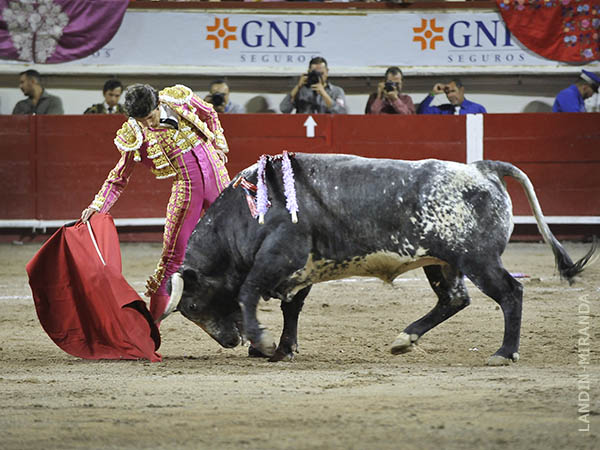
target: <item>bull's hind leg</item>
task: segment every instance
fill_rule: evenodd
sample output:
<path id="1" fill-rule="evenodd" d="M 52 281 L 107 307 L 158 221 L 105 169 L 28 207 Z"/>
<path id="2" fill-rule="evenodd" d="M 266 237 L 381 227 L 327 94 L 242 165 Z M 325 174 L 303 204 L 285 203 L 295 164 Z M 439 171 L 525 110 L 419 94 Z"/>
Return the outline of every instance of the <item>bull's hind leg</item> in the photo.
<path id="1" fill-rule="evenodd" d="M 469 305 L 470 300 L 462 275 L 454 267 L 447 265 L 444 266 L 437 265 L 424 267 L 424 269 L 431 286 L 438 297 L 438 301 L 434 308 L 424 316 L 411 324 L 398 336 L 392 345 L 391 350 L 392 354 L 397 354 L 410 351 L 419 338 L 428 331 Z"/>
<path id="2" fill-rule="evenodd" d="M 471 270 L 466 269 L 465 273 L 480 290 L 499 304 L 503 313 L 505 326 L 502 346 L 488 359 L 488 365 L 505 365 L 512 361 L 516 362 L 519 358 L 519 347 L 522 312 L 522 285 L 511 276 L 503 267 L 499 260 L 491 266 L 488 260 L 483 264 L 473 265 Z"/>
<path id="3" fill-rule="evenodd" d="M 269 361 L 273 362 L 285 360 L 292 360 L 298 347 L 297 341 L 298 319 L 305 300 L 311 289 L 312 285 L 299 291 L 290 302 L 283 301 L 281 305 L 284 321 L 283 329 L 279 344 L 275 352 Z"/>

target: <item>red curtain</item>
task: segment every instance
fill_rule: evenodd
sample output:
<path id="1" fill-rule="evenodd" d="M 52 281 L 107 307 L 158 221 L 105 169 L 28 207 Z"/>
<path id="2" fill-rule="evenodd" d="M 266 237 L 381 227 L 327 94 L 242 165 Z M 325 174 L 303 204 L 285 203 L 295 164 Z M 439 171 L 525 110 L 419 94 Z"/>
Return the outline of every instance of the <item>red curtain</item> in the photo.
<path id="1" fill-rule="evenodd" d="M 86 359 L 147 359 L 151 361 L 161 361 L 161 356 L 155 351 L 160 345 L 160 335 L 144 303 L 134 289 L 130 287 L 121 274 L 121 257 L 117 232 L 111 215 L 97 214 L 91 217 L 91 228 L 99 249 L 98 253 L 86 225 L 78 221 L 74 226 L 63 226 L 42 246 L 26 267 L 38 317 L 42 326 L 52 340 L 67 353 Z"/>
<path id="2" fill-rule="evenodd" d="M 600 0 L 496 0 L 503 19 L 511 33 L 526 47 L 544 58 L 563 62 L 584 63 L 600 60 Z"/>

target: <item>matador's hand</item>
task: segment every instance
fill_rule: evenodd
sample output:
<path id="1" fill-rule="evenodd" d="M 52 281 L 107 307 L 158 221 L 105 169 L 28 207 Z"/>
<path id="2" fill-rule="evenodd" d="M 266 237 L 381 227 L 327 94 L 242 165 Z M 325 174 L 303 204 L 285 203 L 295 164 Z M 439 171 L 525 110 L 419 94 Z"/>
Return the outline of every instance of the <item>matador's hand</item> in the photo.
<path id="1" fill-rule="evenodd" d="M 97 212 L 95 209 L 91 208 L 87 208 L 83 210 L 81 216 L 81 220 L 85 223 L 90 219 L 93 214 Z"/>
<path id="2" fill-rule="evenodd" d="M 223 163 L 225 164 L 228 162 L 228 158 L 226 153 L 221 150 L 217 149 L 216 150 L 216 151 Z"/>

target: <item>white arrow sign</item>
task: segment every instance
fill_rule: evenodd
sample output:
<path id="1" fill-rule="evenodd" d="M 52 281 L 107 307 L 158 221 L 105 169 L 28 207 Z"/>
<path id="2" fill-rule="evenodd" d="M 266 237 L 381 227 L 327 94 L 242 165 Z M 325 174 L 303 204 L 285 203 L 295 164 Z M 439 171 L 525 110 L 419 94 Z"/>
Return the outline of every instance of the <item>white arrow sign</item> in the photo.
<path id="1" fill-rule="evenodd" d="M 306 127 L 306 137 L 309 138 L 314 138 L 315 136 L 315 128 L 317 124 L 315 120 L 311 117 L 313 116 L 308 116 L 308 117 L 302 126 Z"/>

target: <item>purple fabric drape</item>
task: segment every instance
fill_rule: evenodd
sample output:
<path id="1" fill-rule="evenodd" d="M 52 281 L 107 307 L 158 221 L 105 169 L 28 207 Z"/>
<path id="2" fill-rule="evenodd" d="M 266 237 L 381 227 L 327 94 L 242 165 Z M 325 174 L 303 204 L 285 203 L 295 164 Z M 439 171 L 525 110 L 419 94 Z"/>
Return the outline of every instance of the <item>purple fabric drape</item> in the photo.
<path id="1" fill-rule="evenodd" d="M 61 63 L 85 57 L 100 49 L 110 41 L 119 28 L 130 0 L 0 0 L 0 58 L 35 63 Z"/>

